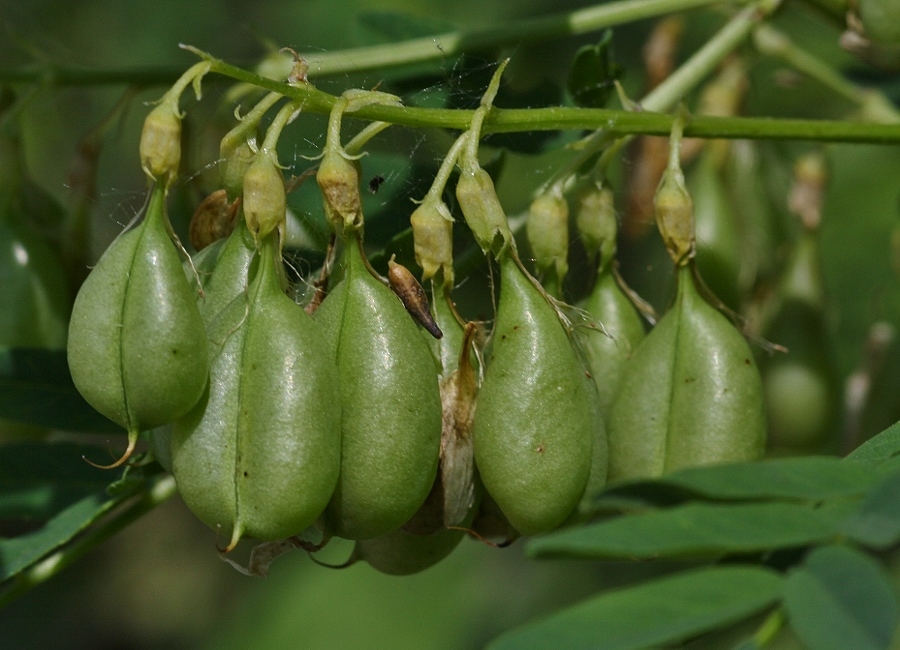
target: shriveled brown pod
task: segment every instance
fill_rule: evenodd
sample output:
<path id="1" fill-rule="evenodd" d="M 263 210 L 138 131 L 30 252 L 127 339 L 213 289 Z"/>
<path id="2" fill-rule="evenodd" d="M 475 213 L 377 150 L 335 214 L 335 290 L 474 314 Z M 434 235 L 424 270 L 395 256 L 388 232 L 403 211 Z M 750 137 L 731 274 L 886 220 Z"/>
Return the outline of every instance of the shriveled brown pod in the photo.
<path id="1" fill-rule="evenodd" d="M 240 205 L 240 197 L 229 203 L 226 190 L 221 189 L 215 191 L 206 197 L 197 208 L 192 216 L 189 227 L 189 238 L 194 248 L 199 251 L 205 248 L 216 241 L 228 237 L 234 229 Z"/>

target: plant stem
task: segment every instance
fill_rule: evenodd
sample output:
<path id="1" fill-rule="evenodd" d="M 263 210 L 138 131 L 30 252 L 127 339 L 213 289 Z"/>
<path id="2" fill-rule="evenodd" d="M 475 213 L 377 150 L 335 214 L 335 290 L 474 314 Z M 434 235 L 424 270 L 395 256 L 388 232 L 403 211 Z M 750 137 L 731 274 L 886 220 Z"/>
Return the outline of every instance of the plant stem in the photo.
<path id="1" fill-rule="evenodd" d="M 347 49 L 331 53 L 307 53 L 302 55 L 307 62 L 311 76 L 324 76 L 387 68 L 412 63 L 448 59 L 468 51 L 559 37 L 576 35 L 655 16 L 717 4 L 718 0 L 622 0 L 593 6 L 568 13 L 515 21 L 503 26 L 473 30 L 458 30 L 442 34 L 382 45 Z"/>
<path id="2" fill-rule="evenodd" d="M 863 116 L 874 121 L 900 123 L 900 112 L 877 90 L 860 87 L 845 78 L 833 67 L 807 51 L 799 47 L 784 33 L 768 25 L 759 25 L 754 32 L 754 43 L 761 53 L 781 59 L 799 72 L 817 81 L 837 94 L 858 105 L 862 110 Z"/>
<path id="3" fill-rule="evenodd" d="M 537 18 L 516 20 L 500 27 L 453 31 L 442 34 L 375 46 L 350 48 L 332 52 L 302 54 L 312 75 L 322 77 L 400 66 L 412 63 L 440 60 L 457 56 L 465 51 L 581 34 L 642 19 L 717 4 L 721 0 L 621 0 L 574 11 Z M 41 82 L 48 85 L 97 85 L 130 84 L 141 86 L 170 84 L 182 75 L 183 69 L 163 66 L 133 68 L 118 70 L 96 70 L 49 64 L 40 64 L 17 70 L 0 70 L 0 83 Z M 290 73 L 294 61 L 285 59 L 284 78 Z"/>
<path id="4" fill-rule="evenodd" d="M 9 585 L 0 595 L 0 608 L 4 607 L 28 591 L 53 577 L 90 551 L 174 495 L 176 491 L 174 478 L 169 475 L 159 475 L 151 479 L 140 495 L 106 518 L 92 526 L 68 545 L 38 562 L 26 570 L 19 573 L 11 580 Z"/>
<path id="5" fill-rule="evenodd" d="M 785 623 L 785 616 L 782 609 L 778 608 L 773 611 L 762 623 L 753 636 L 753 640 L 757 648 L 765 648 L 771 643 L 781 630 Z"/>
<path id="6" fill-rule="evenodd" d="M 855 123 L 842 121 L 702 116 L 694 116 L 685 127 L 684 137 L 769 139 L 892 144 L 900 142 L 900 125 Z M 669 135 L 674 117 L 658 113 L 567 107 L 552 107 L 533 109 L 502 109 L 494 107 L 484 121 L 483 133 L 604 128 L 615 137 L 636 134 Z M 469 128 L 474 110 L 436 109 L 398 106 L 371 105 L 354 112 L 354 117 L 383 121 L 398 125 L 423 128 L 429 127 L 462 130 Z M 211 71 L 304 101 L 303 109 L 307 112 L 328 113 L 337 97 L 311 87 L 296 87 L 266 78 L 211 57 Z"/>
<path id="7" fill-rule="evenodd" d="M 657 112 L 669 110 L 688 92 L 714 71 L 721 61 L 745 40 L 766 14 L 756 6 L 748 6 L 737 14 L 693 55 L 664 81 L 641 100 L 640 105 L 644 110 Z"/>

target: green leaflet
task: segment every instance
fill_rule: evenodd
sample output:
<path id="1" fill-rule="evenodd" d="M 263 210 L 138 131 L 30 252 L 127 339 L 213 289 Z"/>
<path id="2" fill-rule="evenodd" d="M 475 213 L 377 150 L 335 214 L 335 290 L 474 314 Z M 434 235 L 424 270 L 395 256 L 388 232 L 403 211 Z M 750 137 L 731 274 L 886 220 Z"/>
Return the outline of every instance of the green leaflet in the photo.
<path id="1" fill-rule="evenodd" d="M 621 650 L 668 647 L 700 634 L 743 619 L 777 602 L 783 581 L 778 574 L 768 569 L 736 566 L 704 568 L 667 577 L 644 584 L 608 592 L 543 619 L 505 633 L 489 644 L 491 650 L 525 650 L 551 647 Z"/>

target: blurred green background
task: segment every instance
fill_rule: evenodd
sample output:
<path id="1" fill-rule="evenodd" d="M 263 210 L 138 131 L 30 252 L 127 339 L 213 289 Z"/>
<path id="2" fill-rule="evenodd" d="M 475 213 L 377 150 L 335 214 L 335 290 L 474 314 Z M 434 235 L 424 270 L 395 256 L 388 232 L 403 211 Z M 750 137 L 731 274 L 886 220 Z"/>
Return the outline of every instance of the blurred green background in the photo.
<path id="1" fill-rule="evenodd" d="M 418 576 L 399 578 L 385 577 L 363 564 L 338 571 L 316 566 L 300 551 L 275 561 L 268 578 L 246 578 L 218 559 L 213 534 L 193 518 L 177 497 L 94 551 L 75 566 L 0 612 L 0 645 L 11 648 L 123 649 L 136 648 L 475 648 L 502 631 L 602 588 L 659 570 L 659 566 L 526 561 L 520 542 L 501 551 L 467 539 L 446 561 Z M 488 3 L 472 0 L 384 0 L 377 4 L 355 0 L 159 1 L 138 3 L 115 0 L 0 0 L 0 67 L 9 69 L 49 63 L 103 69 L 155 66 L 188 67 L 196 58 L 177 47 L 186 42 L 235 64 L 252 67 L 266 54 L 267 44 L 326 51 L 386 40 L 390 35 L 357 18 L 373 10 L 407 12 L 425 23 L 475 28 L 589 4 L 527 0 Z M 835 354 L 843 378 L 863 361 L 867 329 L 879 318 L 898 323 L 900 289 L 890 247 L 897 218 L 900 154 L 896 147 L 840 145 L 828 150 L 834 180 L 828 191 L 822 234 Z M 78 140 L 110 111 L 124 91 L 121 86 L 49 87 L 35 93 L 23 122 L 25 152 L 31 177 L 65 206 L 73 202 L 67 181 Z M 137 138 L 147 102 L 162 95 L 163 87 L 143 89 L 125 117 L 104 142 L 92 212 L 93 249 L 97 255 L 142 205 L 145 183 L 137 158 Z M 367 197 L 376 219 L 394 219 L 382 229 L 386 239 L 407 216 L 386 210 L 422 193 L 447 141 L 442 136 L 403 131 L 389 136 L 364 163 L 366 176 L 383 175 L 387 182 L 377 198 Z M 754 63 L 747 110 L 758 115 L 840 117 L 851 107 L 802 79 L 788 90 L 773 83 L 780 66 L 765 61 Z M 230 110 L 216 109 L 216 98 L 224 86 L 209 85 L 207 102 L 188 102 L 199 117 L 189 123 L 195 129 L 207 115 L 211 128 L 188 135 L 195 148 L 187 153 L 189 174 L 180 188 L 182 205 L 173 207 L 173 219 L 183 230 L 192 204 L 208 190 L 217 134 Z M 597 39 L 591 36 L 512 49 L 511 86 L 540 96 L 547 86 L 558 87 L 578 46 Z M 423 104 L 458 93 L 462 104 L 475 102 L 493 61 L 462 70 L 448 60 L 429 72 L 430 87 L 410 88 L 408 98 Z M 843 69 L 856 70 L 856 62 L 836 48 L 837 28 L 802 7 L 791 7 L 777 20 L 800 40 Z M 639 97 L 642 85 L 639 54 L 649 22 L 616 30 L 615 56 L 626 67 L 625 85 Z M 519 153 L 519 169 L 530 170 L 501 188 L 510 211 L 524 209 L 530 189 L 553 170 L 551 163 Z M 295 129 L 281 159 L 300 170 L 311 164 L 301 156 L 314 154 L 322 143 L 321 118 Z M 681 58 L 695 49 L 722 19 L 715 11 L 696 15 L 681 45 Z M 382 78 L 377 73 L 329 79 L 326 88 L 374 87 Z M 669 273 L 661 267 L 634 278 L 636 285 L 651 290 Z M 339 564 L 349 555 L 351 545 L 332 544 L 322 560 Z M 784 142 L 772 148 L 784 161 L 810 146 Z"/>

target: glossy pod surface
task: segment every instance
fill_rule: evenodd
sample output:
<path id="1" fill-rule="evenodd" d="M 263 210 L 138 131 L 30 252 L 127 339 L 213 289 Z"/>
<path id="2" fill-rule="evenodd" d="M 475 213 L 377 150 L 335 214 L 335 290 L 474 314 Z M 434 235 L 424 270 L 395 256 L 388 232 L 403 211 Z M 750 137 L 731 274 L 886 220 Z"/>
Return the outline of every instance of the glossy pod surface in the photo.
<path id="1" fill-rule="evenodd" d="M 500 260 L 501 284 L 499 304 L 484 381 L 478 396 L 474 422 L 475 461 L 485 487 L 513 526 L 523 535 L 533 535 L 551 530 L 566 520 L 576 506 L 586 487 L 592 462 L 593 439 L 602 422 L 597 407 L 596 389 L 584 369 L 554 308 L 510 256 L 506 255 Z"/>
<path id="2" fill-rule="evenodd" d="M 105 252 L 80 289 L 73 308 L 68 336 L 68 361 L 75 385 L 89 403 L 100 412 L 133 433 L 170 422 L 184 414 L 196 404 L 206 386 L 208 373 L 206 337 L 194 293 L 185 277 L 181 260 L 165 228 L 164 189 L 158 184 L 151 193 L 144 221 L 136 228 L 120 235 Z"/>
<path id="3" fill-rule="evenodd" d="M 399 527 L 413 515 L 426 498 L 434 480 L 438 463 L 441 429 L 441 406 L 436 368 L 428 346 L 401 302 L 388 287 L 370 273 L 355 238 L 346 241 L 343 279 L 326 298 L 314 315 L 324 331 L 341 377 L 340 399 L 343 413 L 341 474 L 333 497 L 326 511 L 325 522 L 329 532 L 350 539 L 363 539 L 379 536 Z"/>
<path id="4" fill-rule="evenodd" d="M 753 460 L 762 456 L 765 442 L 765 420 L 761 379 L 748 345 L 743 337 L 726 318 L 706 302 L 697 292 L 690 267 L 679 268 L 677 299 L 673 306 L 642 342 L 625 368 L 621 388 L 613 405 L 609 422 L 610 460 L 610 480 L 657 476 L 679 468 L 716 463 Z"/>
<path id="5" fill-rule="evenodd" d="M 337 479 L 340 461 L 340 409 L 337 371 L 316 323 L 282 292 L 278 281 L 273 235 L 262 243 L 258 270 L 247 294 L 238 296 L 216 317 L 208 332 L 213 352 L 208 393 L 192 412 L 175 424 L 172 437 L 173 472 L 184 502 L 203 521 L 231 542 L 229 549 L 243 536 L 264 540 L 275 540 L 297 534 L 313 523 L 328 502 Z"/>
<path id="6" fill-rule="evenodd" d="M 600 272 L 594 287 L 582 306 L 596 324 L 591 329 L 581 328 L 577 330 L 592 375 L 596 384 L 604 417 L 608 416 L 614 398 L 619 388 L 624 367 L 645 334 L 643 324 L 634 306 L 618 285 L 610 267 L 603 267 Z"/>

